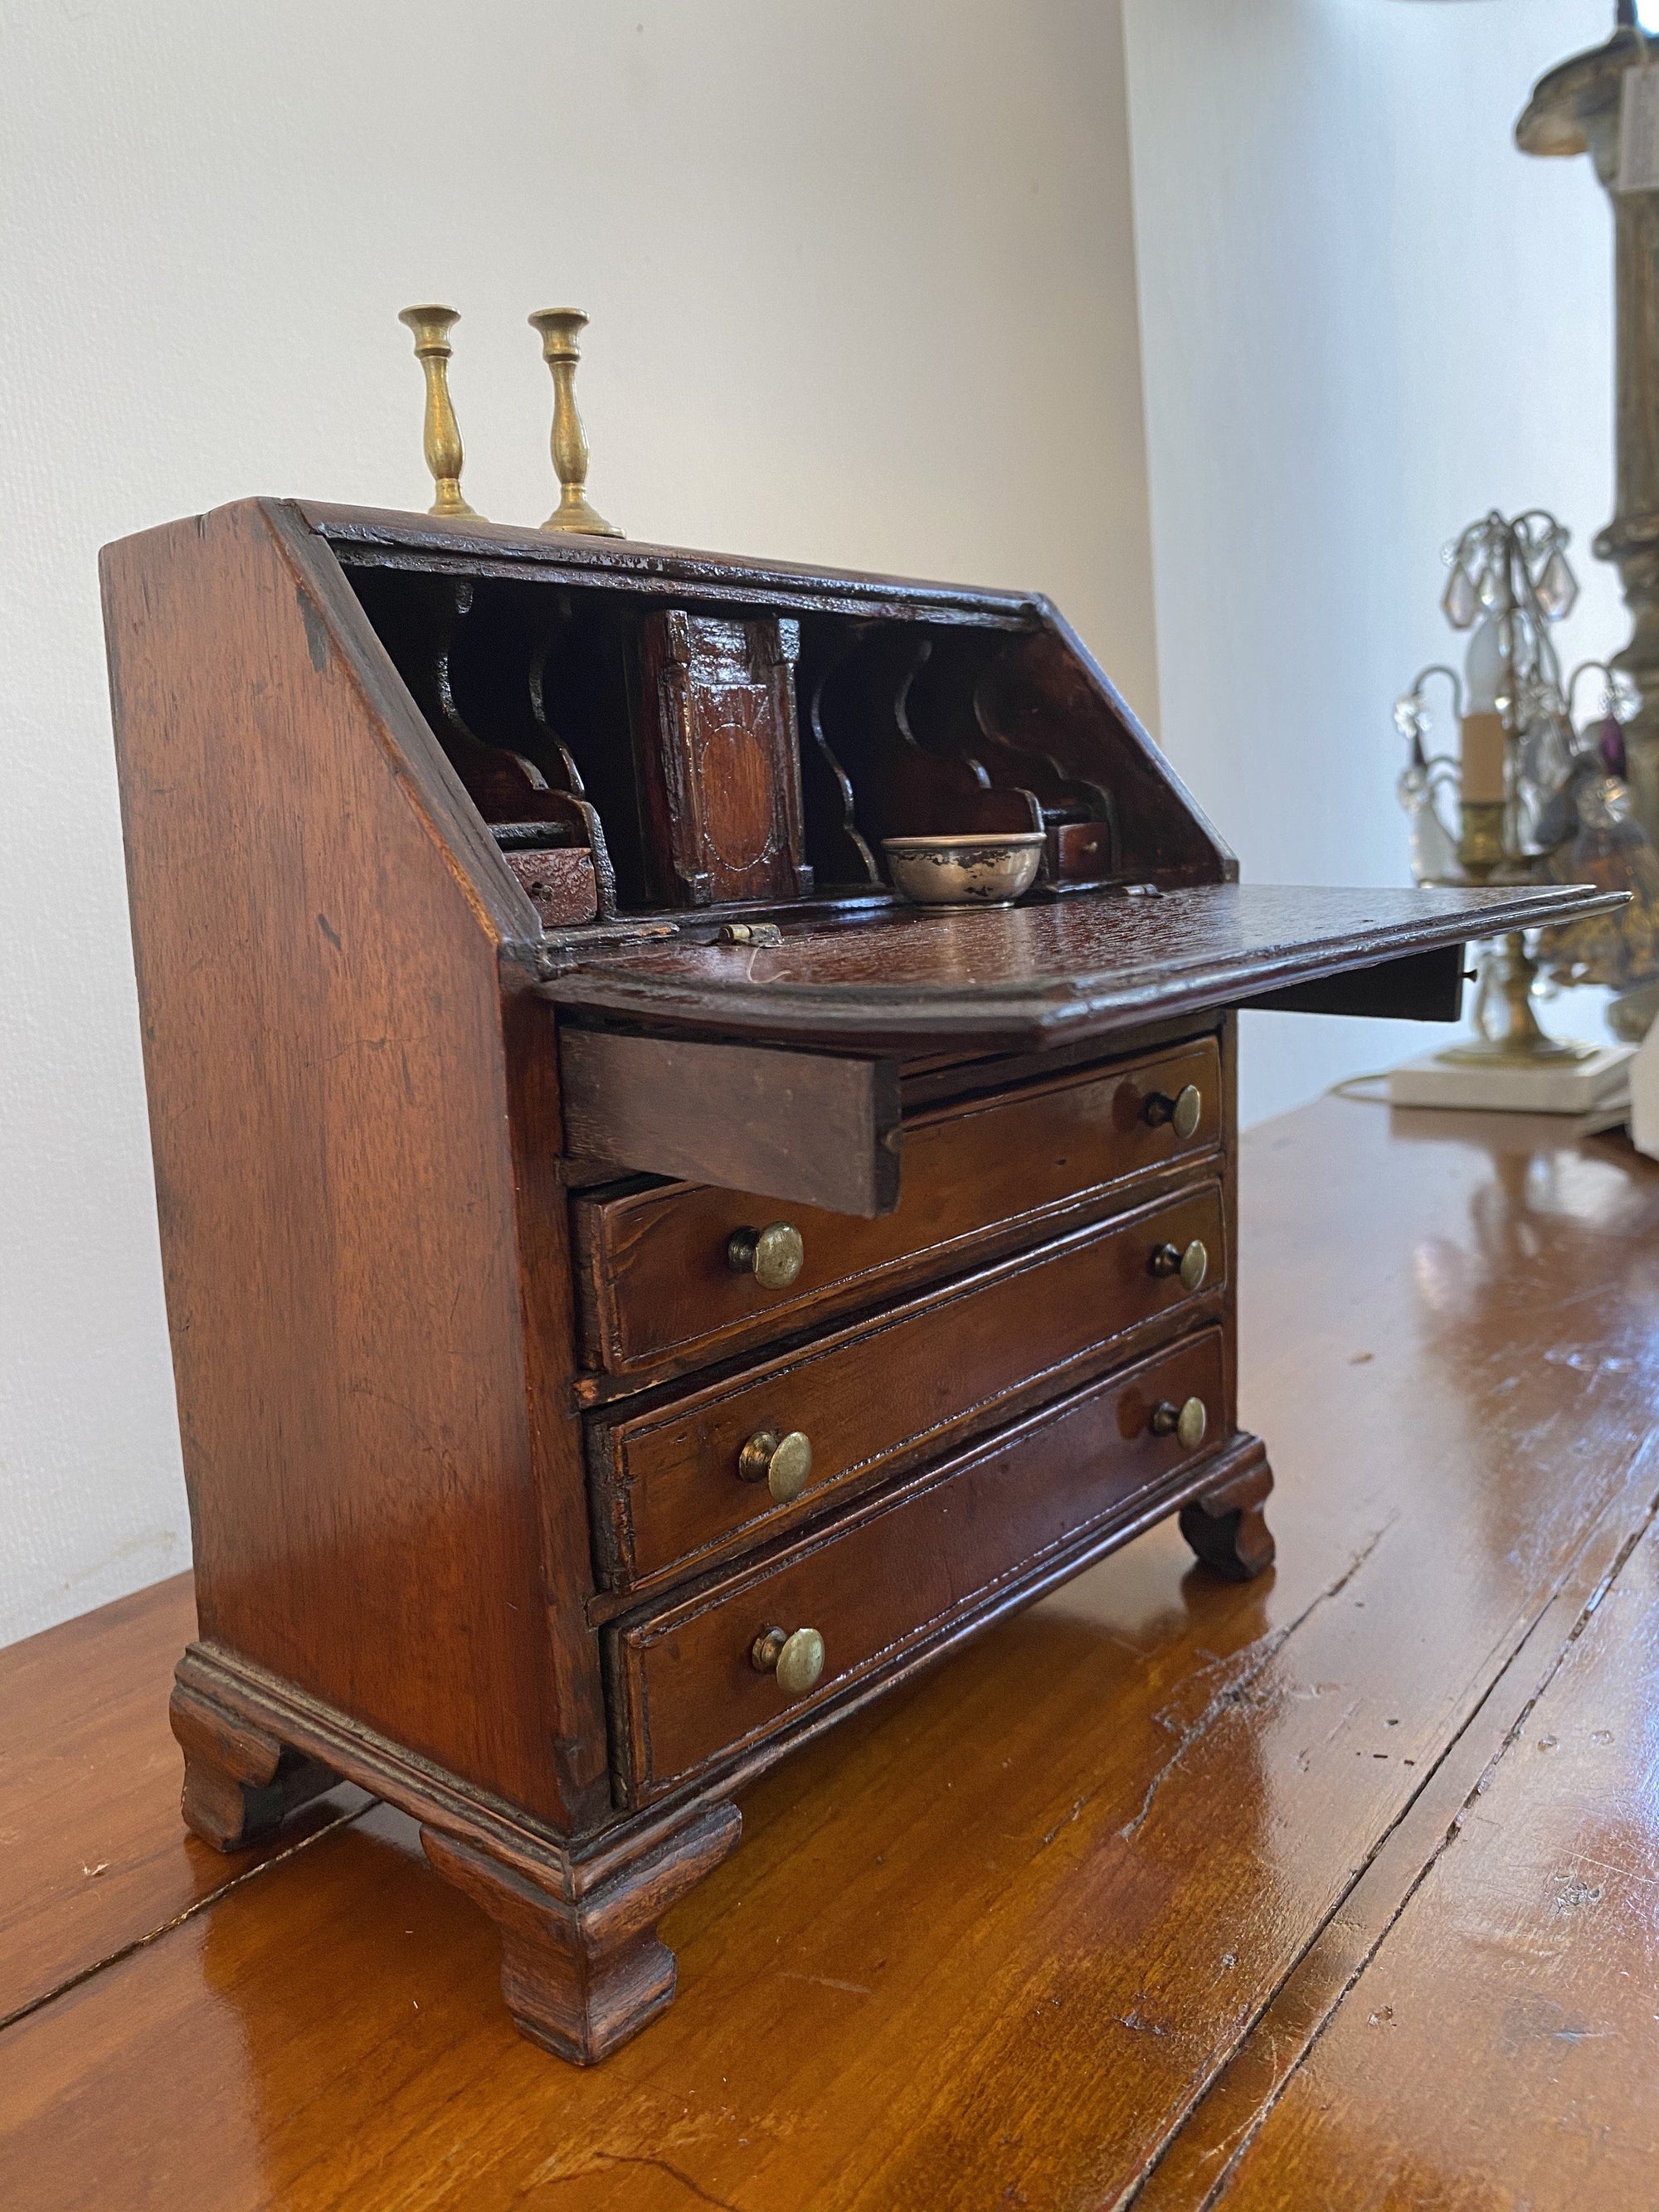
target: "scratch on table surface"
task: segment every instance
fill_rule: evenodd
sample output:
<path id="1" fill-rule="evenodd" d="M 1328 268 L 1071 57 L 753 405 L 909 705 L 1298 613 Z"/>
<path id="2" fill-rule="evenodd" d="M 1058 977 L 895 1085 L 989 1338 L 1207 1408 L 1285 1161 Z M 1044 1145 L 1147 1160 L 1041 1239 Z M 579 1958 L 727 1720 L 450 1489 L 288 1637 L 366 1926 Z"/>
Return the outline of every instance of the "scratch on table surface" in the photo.
<path id="1" fill-rule="evenodd" d="M 720 2212 L 738 2212 L 728 2200 L 712 2192 L 676 2160 L 689 2154 L 700 2165 L 708 2161 L 697 2154 L 705 2148 L 717 2153 L 735 2137 L 742 2148 L 757 2133 L 775 2140 L 792 2133 L 792 2125 L 750 2112 L 741 2118 L 729 2106 L 696 2111 L 686 2106 L 677 2113 L 647 2094 L 629 2106 L 627 2124 L 612 2130 L 614 2147 L 568 2145 L 553 2152 L 528 2179 L 533 2189 L 545 2189 L 572 2182 L 591 2182 L 598 2173 L 612 2167 L 654 2168 L 681 2185 L 690 2199 L 720 2208 Z"/>
<path id="2" fill-rule="evenodd" d="M 1118 1832 L 1121 1840 L 1133 1841 L 1146 1820 L 1163 1784 L 1192 1748 L 1225 1713 L 1254 1702 L 1255 1684 L 1275 1656 L 1318 1607 L 1339 1595 L 1369 1559 L 1399 1515 L 1393 1516 L 1367 1539 L 1334 1581 L 1317 1593 L 1291 1621 L 1244 1648 L 1230 1663 L 1230 1676 L 1194 1718 L 1180 1729 L 1173 1751 L 1150 1778 L 1139 1809 Z"/>
<path id="3" fill-rule="evenodd" d="M 710 2193 L 679 2167 L 659 2154 L 631 2154 L 596 2150 L 585 2154 L 581 2164 L 562 2172 L 541 2177 L 552 2185 L 589 2179 L 599 2166 L 623 2166 L 655 2169 L 681 2185 L 694 2200 L 719 2209 L 717 2212 L 739 2212 L 729 2199 Z"/>
<path id="4" fill-rule="evenodd" d="M 1078 1820 L 1095 1793 L 1087 1793 L 1075 1800 L 1069 1812 L 1043 1835 L 1040 1848 L 1047 1848 L 1066 1827 Z"/>
<path id="5" fill-rule="evenodd" d="M 1571 1853 L 1572 1864 L 1590 1867 L 1607 1874 L 1647 1887 L 1659 1886 L 1654 1875 L 1610 1862 L 1602 1861 L 1579 1851 Z"/>
<path id="6" fill-rule="evenodd" d="M 1327 2002 L 1293 2061 L 1232 2138 L 1227 2159 L 1203 2199 L 1199 2212 L 1215 2205 L 1275 2110 L 1393 1933 L 1460 1836 L 1477 1800 L 1516 1744 L 1572 1654 L 1576 1644 L 1659 1514 L 1659 1494 L 1650 1498 L 1635 1528 L 1627 1531 L 1614 1556 L 1585 1599 L 1565 1638 L 1526 1698 L 1461 1806 L 1418 1868 Z M 1582 2039 L 1598 2039 L 1613 2032 L 1582 2029 L 1566 2021 L 1556 2006 L 1557 2020 L 1547 2031 L 1552 2039 L 1572 2045 Z M 1118 2203 L 1121 2208 L 1133 2202 L 1161 2155 L 1158 2152 Z M 1516 1657 L 1555 1601 L 1552 1594 L 1510 1656 Z M 1574 1853 L 1574 1863 L 1598 1864 L 1586 1855 Z M 1371 1856 L 1373 1863 L 1385 1838 L 1379 1838 Z"/>
<path id="7" fill-rule="evenodd" d="M 795 1980 L 805 1984 L 852 1994 L 872 1995 L 875 1992 L 871 1986 L 837 1978 L 780 1969 L 780 1978 Z"/>

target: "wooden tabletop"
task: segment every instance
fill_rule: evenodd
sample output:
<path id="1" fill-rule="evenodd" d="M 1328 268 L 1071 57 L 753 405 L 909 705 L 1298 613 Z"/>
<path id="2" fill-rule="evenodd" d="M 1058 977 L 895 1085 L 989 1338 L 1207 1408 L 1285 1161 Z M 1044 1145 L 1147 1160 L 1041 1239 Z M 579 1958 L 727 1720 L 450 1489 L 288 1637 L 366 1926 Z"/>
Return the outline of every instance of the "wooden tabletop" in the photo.
<path id="1" fill-rule="evenodd" d="M 1574 1144 L 1545 1120 L 1416 1114 L 1329 1099 L 1248 1136 L 1242 1173 L 1243 1418 L 1267 1436 L 1279 1474 L 1277 1571 L 1244 1587 L 1211 1579 L 1163 1528 L 773 1773 L 745 1798 L 744 1848 L 669 1917 L 681 1993 L 666 2017 L 597 2070 L 573 2072 L 515 2037 L 499 2001 L 492 1929 L 425 1866 L 410 1823 L 349 1790 L 319 1803 L 265 1860 L 218 1861 L 179 1827 L 167 1677 L 192 1623 L 187 1584 L 168 1583 L 0 1655 L 0 2201 L 12 2212 L 407 2208 L 872 2212 L 1138 2206 L 1141 2212 L 1635 2207 L 1659 2202 L 1659 1450 L 1648 1436 L 1659 1376 L 1659 1175 L 1614 1138 Z"/>

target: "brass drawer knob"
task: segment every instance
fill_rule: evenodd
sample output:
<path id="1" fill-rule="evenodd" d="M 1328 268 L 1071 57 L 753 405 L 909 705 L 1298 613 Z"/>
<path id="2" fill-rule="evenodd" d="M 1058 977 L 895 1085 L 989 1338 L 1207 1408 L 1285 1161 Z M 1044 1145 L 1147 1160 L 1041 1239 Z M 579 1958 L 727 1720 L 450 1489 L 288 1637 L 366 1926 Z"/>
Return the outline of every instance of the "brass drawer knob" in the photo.
<path id="1" fill-rule="evenodd" d="M 750 1273 L 763 1289 L 783 1290 L 793 1285 L 800 1275 L 804 1263 L 804 1244 L 799 1231 L 788 1223 L 774 1223 L 757 1231 L 746 1227 L 732 1232 L 726 1247 L 727 1262 L 734 1273 Z"/>
<path id="2" fill-rule="evenodd" d="M 1179 1407 L 1169 1401 L 1159 1402 L 1152 1413 L 1150 1425 L 1153 1433 L 1159 1436 L 1176 1435 L 1183 1449 L 1194 1451 L 1203 1443 L 1208 1429 L 1208 1412 L 1201 1398 L 1190 1396 Z"/>
<path id="3" fill-rule="evenodd" d="M 812 1459 L 811 1442 L 803 1431 L 790 1431 L 781 1435 L 771 1430 L 763 1430 L 749 1437 L 738 1455 L 738 1473 L 742 1480 L 750 1482 L 765 1481 L 775 1501 L 783 1504 L 793 1501 L 805 1488 L 811 1473 Z"/>
<path id="4" fill-rule="evenodd" d="M 824 1648 L 822 1636 L 813 1628 L 803 1627 L 787 1635 L 781 1627 L 769 1627 L 756 1638 L 750 1655 L 756 1670 L 774 1674 L 784 1695 L 793 1698 L 803 1695 L 817 1684 L 823 1670 Z"/>
<path id="5" fill-rule="evenodd" d="M 1164 1092 L 1153 1092 L 1142 1108 L 1142 1120 L 1152 1127 L 1172 1123 L 1176 1137 L 1185 1142 L 1197 1131 L 1203 1109 L 1202 1095 L 1196 1085 L 1187 1085 L 1172 1098 Z"/>
<path id="6" fill-rule="evenodd" d="M 1194 1238 L 1182 1249 L 1170 1242 L 1157 1246 L 1149 1261 L 1149 1271 L 1160 1279 L 1178 1274 L 1184 1290 L 1194 1294 L 1201 1288 L 1208 1274 L 1208 1249 L 1201 1240 Z"/>

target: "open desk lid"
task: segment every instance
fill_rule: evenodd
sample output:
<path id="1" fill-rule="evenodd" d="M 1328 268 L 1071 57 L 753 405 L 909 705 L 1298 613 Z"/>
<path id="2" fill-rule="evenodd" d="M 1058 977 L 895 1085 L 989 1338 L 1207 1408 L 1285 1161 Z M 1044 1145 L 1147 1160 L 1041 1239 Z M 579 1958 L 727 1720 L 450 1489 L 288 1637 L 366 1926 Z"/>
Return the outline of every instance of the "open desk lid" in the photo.
<path id="1" fill-rule="evenodd" d="M 1084 893 L 1062 900 L 983 911 L 905 909 L 790 928 L 773 947 L 672 939 L 586 951 L 568 941 L 556 956 L 573 962 L 539 987 L 572 1015 L 716 1036 L 902 1057 L 954 1048 L 1028 1052 L 1255 1001 L 1321 1011 L 1456 1018 L 1465 942 L 1525 927 L 1559 924 L 1617 906 L 1624 897 L 1590 886 L 1356 890 L 1217 884 L 1141 895 Z"/>

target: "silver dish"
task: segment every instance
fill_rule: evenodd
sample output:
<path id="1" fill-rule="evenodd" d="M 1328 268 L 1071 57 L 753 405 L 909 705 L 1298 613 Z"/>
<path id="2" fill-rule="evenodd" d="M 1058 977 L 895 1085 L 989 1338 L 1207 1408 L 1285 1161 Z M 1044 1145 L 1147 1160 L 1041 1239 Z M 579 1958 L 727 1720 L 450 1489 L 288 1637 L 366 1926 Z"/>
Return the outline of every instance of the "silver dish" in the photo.
<path id="1" fill-rule="evenodd" d="M 1044 832 L 1030 831 L 951 836 L 890 837 L 881 841 L 893 885 L 905 898 L 920 905 L 950 908 L 1007 907 L 1032 887 L 1041 866 L 1045 843 Z"/>

